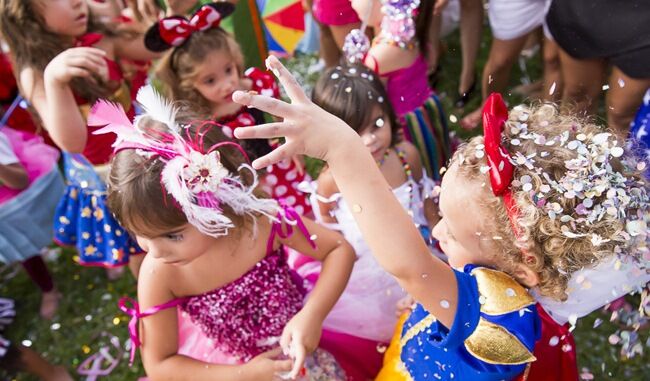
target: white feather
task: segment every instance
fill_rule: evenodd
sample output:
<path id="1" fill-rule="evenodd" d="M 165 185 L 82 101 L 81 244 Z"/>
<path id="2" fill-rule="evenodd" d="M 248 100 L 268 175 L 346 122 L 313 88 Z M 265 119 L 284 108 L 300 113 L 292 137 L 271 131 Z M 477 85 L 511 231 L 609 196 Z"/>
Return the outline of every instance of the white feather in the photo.
<path id="1" fill-rule="evenodd" d="M 186 158 L 179 156 L 169 161 L 165 166 L 161 175 L 164 186 L 167 191 L 178 203 L 190 223 L 203 233 L 215 237 L 227 235 L 229 229 L 235 227 L 232 221 L 220 211 L 212 208 L 199 206 L 195 197 L 187 185 L 187 179 L 183 178 L 184 169 L 188 162 Z M 256 221 L 259 213 L 275 221 L 280 208 L 276 201 L 272 199 L 261 199 L 253 195 L 253 191 L 257 182 L 256 172 L 245 164 L 243 167 L 252 171 L 254 178 L 254 185 L 246 187 L 239 176 L 227 176 L 214 191 L 218 197 L 220 203 L 229 205 L 236 215 L 246 215 Z"/>
<path id="2" fill-rule="evenodd" d="M 178 134 L 178 127 L 175 121 L 177 110 L 170 101 L 166 99 L 150 85 L 142 87 L 138 92 L 136 99 L 144 109 L 147 115 L 153 119 L 163 123 L 169 127 L 171 133 Z"/>

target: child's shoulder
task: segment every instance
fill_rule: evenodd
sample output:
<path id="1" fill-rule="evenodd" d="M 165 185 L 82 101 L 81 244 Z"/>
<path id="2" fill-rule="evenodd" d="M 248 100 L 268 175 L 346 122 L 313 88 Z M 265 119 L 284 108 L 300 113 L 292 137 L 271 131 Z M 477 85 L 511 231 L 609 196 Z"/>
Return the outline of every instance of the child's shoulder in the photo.
<path id="1" fill-rule="evenodd" d="M 519 373 L 526 364 L 535 360 L 533 353 L 535 343 L 540 338 L 541 327 L 534 300 L 525 288 L 504 272 L 488 268 L 468 265 L 462 270 L 454 270 L 458 283 L 458 301 L 457 310 L 452 326 L 447 329 L 419 304 L 408 319 L 402 333 L 403 353 L 412 353 L 421 346 L 420 341 L 428 341 L 432 344 L 429 348 L 430 353 L 422 352 L 431 357 L 438 357 L 441 362 L 447 362 L 458 367 L 467 365 L 471 373 L 476 372 L 468 363 L 480 363 L 488 373 Z M 409 367 L 411 374 L 420 374 L 431 371 L 430 363 L 417 361 Z"/>
<path id="2" fill-rule="evenodd" d="M 365 63 L 381 75 L 382 74 L 388 73 L 411 66 L 418 57 L 419 53 L 418 49 L 406 50 L 396 46 L 384 43 L 375 43 L 370 49 Z"/>
<path id="3" fill-rule="evenodd" d="M 339 192 L 339 190 L 332 173 L 328 166 L 324 166 L 318 177 L 317 182 L 318 185 L 317 190 L 318 195 L 326 198 L 331 196 Z"/>
<path id="4" fill-rule="evenodd" d="M 138 279 L 138 286 L 143 285 L 158 285 L 162 288 L 168 286 L 168 280 L 176 275 L 173 266 L 166 265 L 159 259 L 155 258 L 151 255 L 145 253 L 139 271 L 137 279 Z"/>

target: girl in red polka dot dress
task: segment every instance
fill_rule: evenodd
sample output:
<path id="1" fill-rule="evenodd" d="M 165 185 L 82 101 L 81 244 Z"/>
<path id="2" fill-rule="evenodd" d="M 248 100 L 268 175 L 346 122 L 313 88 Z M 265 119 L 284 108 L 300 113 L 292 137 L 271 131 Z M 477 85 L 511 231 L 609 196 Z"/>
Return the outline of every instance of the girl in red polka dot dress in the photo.
<path id="1" fill-rule="evenodd" d="M 279 90 L 272 75 L 258 68 L 243 69 L 243 58 L 240 48 L 234 38 L 219 26 L 221 20 L 232 13 L 234 6 L 226 1 L 202 6 L 189 20 L 178 16 L 162 19 L 149 29 L 146 35 L 145 43 L 148 49 L 159 52 L 172 48 L 162 60 L 156 72 L 157 76 L 162 82 L 171 98 L 191 106 L 191 110 L 197 113 L 203 118 L 207 117 L 222 125 L 223 132 L 232 139 L 234 129 L 266 123 L 264 113 L 257 109 L 243 107 L 231 100 L 232 93 L 237 90 L 247 90 L 268 96 L 279 97 Z M 307 196 L 297 189 L 299 183 L 308 179 L 301 162 L 294 159 L 288 159 L 267 167 L 262 182 L 262 188 L 274 198 L 292 207 L 300 214 L 311 214 L 311 209 Z M 241 142 L 252 159 L 267 154 L 276 143 L 261 139 Z"/>

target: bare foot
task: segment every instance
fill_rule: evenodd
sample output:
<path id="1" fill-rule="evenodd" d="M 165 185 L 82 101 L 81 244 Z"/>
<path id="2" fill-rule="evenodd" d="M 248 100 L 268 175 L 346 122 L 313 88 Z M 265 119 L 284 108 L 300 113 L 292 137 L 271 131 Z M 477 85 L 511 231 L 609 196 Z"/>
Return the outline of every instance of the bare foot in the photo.
<path id="1" fill-rule="evenodd" d="M 73 381 L 73 379 L 66 369 L 62 366 L 55 366 L 50 376 L 43 380 L 45 381 Z"/>
<path id="2" fill-rule="evenodd" d="M 124 267 L 115 267 L 113 268 L 106 268 L 106 271 L 108 279 L 112 281 L 119 279 L 124 273 L 125 271 Z"/>
<path id="3" fill-rule="evenodd" d="M 43 293 L 41 302 L 40 311 L 40 316 L 45 319 L 50 320 L 53 318 L 58 308 L 60 300 L 62 296 L 56 289 L 51 290 L 53 291 Z"/>
<path id="4" fill-rule="evenodd" d="M 517 94 L 522 96 L 531 98 L 536 99 L 540 98 L 543 87 L 543 80 L 539 80 L 529 84 L 522 84 L 515 87 L 512 91 L 513 94 Z"/>
<path id="5" fill-rule="evenodd" d="M 478 108 L 471 112 L 461 119 L 459 123 L 462 128 L 469 130 L 476 128 L 480 124 L 482 115 L 482 108 Z"/>

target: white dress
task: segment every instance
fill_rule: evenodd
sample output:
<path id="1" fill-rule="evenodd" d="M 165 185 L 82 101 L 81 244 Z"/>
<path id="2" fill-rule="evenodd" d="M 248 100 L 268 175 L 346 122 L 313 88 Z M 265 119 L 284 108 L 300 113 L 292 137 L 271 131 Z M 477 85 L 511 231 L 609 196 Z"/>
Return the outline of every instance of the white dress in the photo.
<path id="1" fill-rule="evenodd" d="M 339 193 L 327 199 L 315 193 L 315 181 L 309 187 L 311 191 L 311 203 L 317 218 L 321 216 L 317 201 L 324 203 L 336 203 L 331 213 L 337 220 L 336 224 L 321 223 L 332 229 L 340 231 L 355 250 L 357 258 L 345 290 L 323 324 L 326 329 L 380 342 L 389 342 L 397 322 L 396 303 L 407 294 L 393 277 L 379 265 L 371 253 L 353 217 L 349 207 Z M 393 193 L 412 218 L 415 225 L 419 227 L 423 235 L 430 233 L 423 211 L 423 194 L 431 194 L 435 184 L 424 172 L 421 179 L 418 183 L 409 175 L 405 183 L 393 189 Z M 395 253 L 396 257 L 402 253 Z M 301 275 L 306 276 L 298 270 Z"/>

